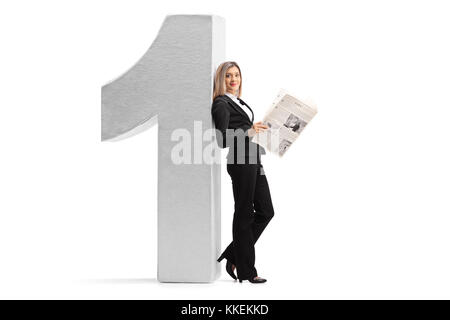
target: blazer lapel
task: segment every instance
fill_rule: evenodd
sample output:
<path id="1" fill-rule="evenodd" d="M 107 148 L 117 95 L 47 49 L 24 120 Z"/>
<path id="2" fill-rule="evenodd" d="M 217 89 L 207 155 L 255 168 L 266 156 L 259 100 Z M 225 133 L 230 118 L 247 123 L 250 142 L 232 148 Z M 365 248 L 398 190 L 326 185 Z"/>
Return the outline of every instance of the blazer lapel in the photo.
<path id="1" fill-rule="evenodd" d="M 245 103 L 242 99 L 238 98 L 237 98 L 241 103 L 247 106 L 250 110 L 252 114 L 252 118 L 251 121 L 253 124 L 254 119 L 254 115 L 253 111 L 248 104 Z"/>
<path id="2" fill-rule="evenodd" d="M 253 123 L 253 118 L 254 118 L 252 109 L 249 107 L 252 113 L 252 120 L 249 118 L 247 113 L 238 105 L 228 96 L 226 95 L 223 96 L 228 100 L 231 105 L 236 111 L 240 113 L 245 117 L 252 123 Z M 242 102 L 248 107 L 248 105 L 240 99 L 238 100 Z"/>

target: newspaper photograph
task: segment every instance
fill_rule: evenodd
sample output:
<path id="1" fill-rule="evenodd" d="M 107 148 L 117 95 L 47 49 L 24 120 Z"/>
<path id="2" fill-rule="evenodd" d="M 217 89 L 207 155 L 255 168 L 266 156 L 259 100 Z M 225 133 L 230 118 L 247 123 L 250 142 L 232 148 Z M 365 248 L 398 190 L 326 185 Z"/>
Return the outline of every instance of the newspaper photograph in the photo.
<path id="1" fill-rule="evenodd" d="M 261 122 L 269 128 L 256 134 L 251 141 L 260 145 L 271 152 L 276 154 L 281 157 L 283 156 L 307 125 L 317 113 L 317 107 L 305 103 L 296 98 L 282 88 Z"/>

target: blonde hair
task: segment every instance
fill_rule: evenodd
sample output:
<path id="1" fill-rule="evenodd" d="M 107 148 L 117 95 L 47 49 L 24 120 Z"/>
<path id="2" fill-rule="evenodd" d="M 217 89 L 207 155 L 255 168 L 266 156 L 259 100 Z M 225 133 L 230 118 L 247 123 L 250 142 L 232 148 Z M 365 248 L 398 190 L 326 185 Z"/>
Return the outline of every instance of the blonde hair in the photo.
<path id="1" fill-rule="evenodd" d="M 221 63 L 218 67 L 215 74 L 214 80 L 213 101 L 217 96 L 224 95 L 225 95 L 226 91 L 225 79 L 227 70 L 234 66 L 238 68 L 240 77 L 240 84 L 239 88 L 238 97 L 241 97 L 242 87 L 242 74 L 239 66 L 236 62 L 232 61 L 228 61 Z"/>

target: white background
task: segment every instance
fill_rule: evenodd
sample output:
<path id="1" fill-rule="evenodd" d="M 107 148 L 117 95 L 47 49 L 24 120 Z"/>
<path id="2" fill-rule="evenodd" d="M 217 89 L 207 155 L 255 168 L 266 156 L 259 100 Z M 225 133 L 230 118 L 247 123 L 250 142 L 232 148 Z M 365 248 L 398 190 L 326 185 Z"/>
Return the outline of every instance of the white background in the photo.
<path id="1" fill-rule="evenodd" d="M 0 4 L 1 57 L 0 62 L 0 125 L 1 143 L 0 174 L 0 298 L 251 299 L 372 299 L 450 298 L 449 215 L 450 168 L 449 137 L 450 77 L 449 10 L 443 1 L 311 1 L 74 1 L 10 1 Z M 243 80 L 243 99 L 255 110 L 255 122 L 261 119 L 280 88 L 316 102 L 319 112 L 282 160 L 269 153 L 263 159 L 276 214 L 256 245 L 258 275 L 268 278 L 267 284 L 233 283 L 222 266 L 222 278 L 212 284 L 166 284 L 156 281 L 156 196 L 157 126 L 135 137 L 115 143 L 100 141 L 100 87 L 130 68 L 149 48 L 167 14 L 218 14 L 226 19 L 226 58 L 240 63 Z M 231 180 L 222 166 L 222 247 L 230 243 L 233 208 Z M 196 74 L 186 75 L 196 82 Z"/>

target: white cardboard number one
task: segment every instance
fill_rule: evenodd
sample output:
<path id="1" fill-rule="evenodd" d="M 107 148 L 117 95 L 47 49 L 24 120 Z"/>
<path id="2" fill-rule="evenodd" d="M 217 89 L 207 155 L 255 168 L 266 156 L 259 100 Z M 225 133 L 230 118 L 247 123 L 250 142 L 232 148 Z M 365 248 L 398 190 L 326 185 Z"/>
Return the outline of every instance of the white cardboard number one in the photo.
<path id="1" fill-rule="evenodd" d="M 102 107 L 101 111 L 102 141 L 116 141 L 135 135 L 158 123 L 158 218 L 158 251 L 157 256 L 158 266 L 157 279 L 161 282 L 212 282 L 220 276 L 220 265 L 216 260 L 220 253 L 220 178 L 220 164 L 176 164 L 171 161 L 171 150 L 178 141 L 171 141 L 171 133 L 176 129 L 185 128 L 193 135 L 194 121 L 201 121 L 204 130 L 214 128 L 211 113 L 214 69 L 225 59 L 225 22 L 223 18 L 212 15 L 167 15 L 157 36 L 147 51 L 137 63 L 121 76 L 102 87 Z"/>

